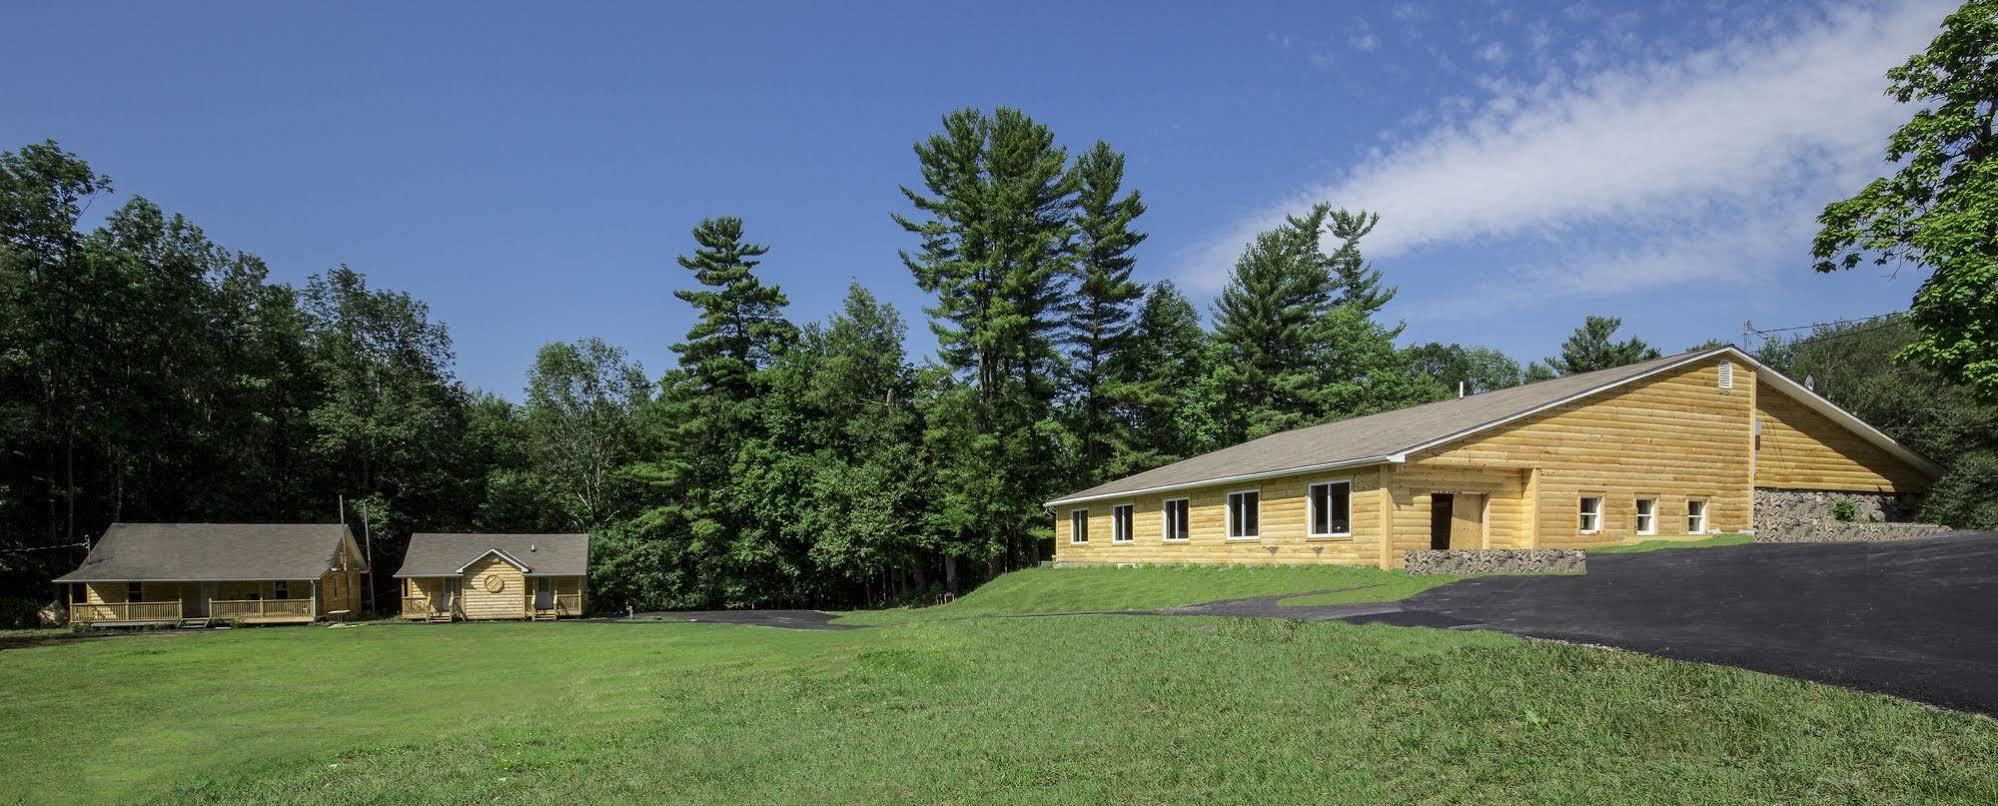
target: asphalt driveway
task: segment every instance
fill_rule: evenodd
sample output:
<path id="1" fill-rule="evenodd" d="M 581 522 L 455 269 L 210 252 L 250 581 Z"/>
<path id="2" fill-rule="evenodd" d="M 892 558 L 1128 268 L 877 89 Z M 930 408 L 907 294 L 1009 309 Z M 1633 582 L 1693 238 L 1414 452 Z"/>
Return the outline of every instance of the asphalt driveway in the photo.
<path id="1" fill-rule="evenodd" d="M 1764 544 L 1590 557 L 1587 576 L 1478 578 L 1434 589 L 1373 613 L 1317 614 L 1352 621 L 1434 626 L 1487 627 L 1525 636 L 1620 647 L 1672 658 L 1717 663 L 1895 695 L 1941 706 L 1998 715 L 1998 534 L 1960 533 L 1938 537 L 1888 543 Z"/>

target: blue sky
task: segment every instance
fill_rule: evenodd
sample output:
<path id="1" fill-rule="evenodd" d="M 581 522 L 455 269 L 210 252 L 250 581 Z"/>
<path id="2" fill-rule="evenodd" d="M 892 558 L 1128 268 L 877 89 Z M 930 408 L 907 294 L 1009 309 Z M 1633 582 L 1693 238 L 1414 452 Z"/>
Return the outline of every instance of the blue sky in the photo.
<path id="1" fill-rule="evenodd" d="M 932 350 L 919 292 L 895 254 L 913 243 L 888 217 L 905 206 L 896 185 L 918 181 L 911 145 L 953 107 L 1016 105 L 1048 124 L 1073 151 L 1102 138 L 1129 155 L 1128 180 L 1148 201 L 1138 275 L 1175 280 L 1205 306 L 1250 233 L 1318 199 L 1384 213 L 1368 251 L 1402 293 L 1386 314 L 1408 322 L 1405 338 L 1495 345 L 1524 360 L 1547 354 L 1589 312 L 1623 316 L 1627 330 L 1671 351 L 1741 331 L 1904 309 L 1920 276 L 1869 269 L 1827 278 L 1808 268 L 1815 213 L 1880 172 L 1884 136 L 1910 112 L 1883 98 L 1884 71 L 1927 43 L 1948 6 L 1919 0 L 1860 5 L 1799 4 L 1416 2 L 1388 4 L 1252 3 L 1202 9 L 1053 3 L 503 5 L 499 4 L 43 4 L 10 10 L 9 71 L 0 74 L 0 149 L 55 137 L 132 191 L 189 216 L 220 243 L 266 257 L 278 279 L 296 281 L 341 262 L 425 300 L 453 332 L 461 378 L 516 398 L 535 348 L 547 341 L 602 335 L 658 373 L 691 317 L 670 291 L 691 281 L 672 259 L 690 248 L 689 228 L 706 215 L 741 215 L 753 238 L 772 245 L 765 273 L 788 292 L 796 321 L 822 319 L 855 278 L 895 304 L 910 322 L 912 354 Z"/>

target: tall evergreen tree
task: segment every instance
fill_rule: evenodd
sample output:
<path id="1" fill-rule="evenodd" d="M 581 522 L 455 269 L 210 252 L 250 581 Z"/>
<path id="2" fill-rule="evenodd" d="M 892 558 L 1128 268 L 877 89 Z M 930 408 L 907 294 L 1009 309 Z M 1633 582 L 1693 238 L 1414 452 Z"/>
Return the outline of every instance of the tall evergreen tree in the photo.
<path id="1" fill-rule="evenodd" d="M 1408 349 L 1408 354 L 1417 373 L 1436 380 L 1448 396 L 1454 396 L 1461 386 L 1465 394 L 1477 394 L 1518 385 L 1522 382 L 1522 370 L 1518 363 L 1501 351 L 1487 347 L 1431 342 Z"/>
<path id="2" fill-rule="evenodd" d="M 1614 340 L 1614 335 L 1621 325 L 1621 318 L 1591 315 L 1563 342 L 1561 354 L 1544 359 L 1545 369 L 1555 375 L 1568 375 L 1615 367 L 1659 357 L 1661 352 L 1635 337 L 1619 342 Z"/>
<path id="3" fill-rule="evenodd" d="M 652 607 L 745 606 L 787 601 L 802 574 L 797 547 L 785 543 L 757 513 L 760 500 L 746 492 L 769 467 L 768 436 L 762 426 L 766 370 L 796 338 L 796 329 L 781 312 L 788 301 L 777 286 L 764 284 L 753 271 L 769 247 L 745 241 L 741 219 L 724 217 L 703 220 L 694 230 L 696 252 L 677 260 L 702 287 L 674 293 L 694 306 L 698 315 L 685 340 L 673 346 L 681 362 L 662 382 L 663 394 L 649 417 L 651 458 L 634 466 L 633 475 L 656 489 L 662 502 L 644 512 L 606 546 L 606 555 L 615 557 L 605 574 L 615 597 Z"/>
<path id="4" fill-rule="evenodd" d="M 1200 324 L 1197 309 L 1170 281 L 1159 281 L 1148 290 L 1136 317 L 1129 348 L 1120 354 L 1114 375 L 1121 380 L 1109 389 L 1112 417 L 1132 436 L 1106 459 L 1104 476 L 1119 477 L 1157 467 L 1215 447 L 1204 378 L 1209 374 L 1210 339 Z"/>
<path id="5" fill-rule="evenodd" d="M 1362 256 L 1358 244 L 1378 219 L 1372 214 L 1337 211 L 1322 203 L 1302 216 L 1289 216 L 1283 225 L 1259 235 L 1244 253 L 1215 307 L 1216 337 L 1222 351 L 1216 365 L 1216 381 L 1233 412 L 1221 419 L 1225 443 L 1325 421 L 1375 412 L 1435 398 L 1440 393 L 1433 382 L 1412 372 L 1408 359 L 1392 343 L 1402 326 L 1384 326 L 1372 318 L 1394 293 Z M 1333 254 L 1324 253 L 1321 244 L 1328 227 L 1342 243 Z"/>
<path id="6" fill-rule="evenodd" d="M 1130 253 L 1147 235 L 1133 230 L 1134 222 L 1146 210 L 1137 190 L 1119 198 L 1124 172 L 1125 157 L 1100 140 L 1077 159 L 1074 173 L 1077 178 L 1075 292 L 1063 306 L 1069 345 L 1069 385 L 1074 396 L 1070 426 L 1077 444 L 1076 459 L 1070 464 L 1079 471 L 1076 483 L 1087 486 L 1099 483 L 1116 471 L 1106 460 L 1111 454 L 1129 449 L 1132 436 L 1112 414 L 1113 403 L 1109 398 L 1125 379 L 1119 372 L 1131 365 L 1120 358 L 1131 348 L 1136 303 L 1144 294 L 1143 286 L 1131 280 L 1134 261 Z"/>
<path id="7" fill-rule="evenodd" d="M 901 254 L 920 287 L 937 298 L 927 310 L 943 367 L 952 376 L 931 386 L 940 417 L 931 420 L 927 438 L 941 447 L 939 475 L 954 534 L 947 553 L 946 576 L 954 587 L 957 557 L 984 560 L 987 576 L 1036 557 L 1039 542 L 1052 536 L 1038 505 L 1053 489 L 1049 472 L 1062 434 L 1053 407 L 1060 371 L 1058 307 L 1073 254 L 1076 175 L 1068 169 L 1066 150 L 1055 145 L 1053 132 L 1018 110 L 1001 107 L 989 115 L 970 108 L 944 116 L 943 131 L 915 145 L 923 179 L 922 191 L 901 188 L 920 218 L 894 215 L 896 222 L 920 239 L 918 250 Z"/>

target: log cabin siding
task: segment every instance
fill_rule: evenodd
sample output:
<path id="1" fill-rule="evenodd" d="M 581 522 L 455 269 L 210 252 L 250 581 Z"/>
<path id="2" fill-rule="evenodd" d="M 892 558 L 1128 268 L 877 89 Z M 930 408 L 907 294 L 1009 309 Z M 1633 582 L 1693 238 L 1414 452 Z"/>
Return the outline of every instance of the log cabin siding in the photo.
<path id="1" fill-rule="evenodd" d="M 1811 410 L 1760 378 L 1753 364 L 1716 353 L 1409 454 L 1402 463 L 1198 487 L 1053 507 L 1056 561 L 1087 564 L 1145 563 L 1370 564 L 1399 568 L 1405 551 L 1431 547 L 1431 500 L 1437 492 L 1481 495 L 1480 546 L 1487 548 L 1580 548 L 1753 529 L 1753 491 L 1758 487 L 1913 492 L 1926 488 L 1928 476 L 1842 425 Z M 1352 479 L 1353 536 L 1331 540 L 1306 538 L 1304 495 L 1307 484 L 1329 479 Z M 1263 498 L 1261 537 L 1254 540 L 1228 540 L 1223 532 L 1227 493 L 1258 488 Z M 1181 497 L 1190 499 L 1190 541 L 1162 542 L 1162 502 Z M 1112 543 L 1111 508 L 1125 503 L 1135 505 L 1134 542 Z M 1070 543 L 1069 514 L 1077 508 L 1089 511 L 1089 543 Z M 1579 525 L 1583 497 L 1601 498 L 1599 528 L 1584 534 Z M 1688 510 L 1695 499 L 1706 504 L 1704 532 L 1688 532 Z M 1653 528 L 1639 535 L 1637 512 L 1639 499 L 1653 501 Z M 1732 385 L 1721 388 L 1722 362 L 1732 364 Z M 1758 452 L 1753 431 L 1761 419 L 1764 437 Z"/>
<path id="2" fill-rule="evenodd" d="M 1569 548 L 1635 542 L 1635 500 L 1647 497 L 1658 502 L 1658 537 L 1685 536 L 1684 513 L 1687 499 L 1707 500 L 1709 527 L 1731 532 L 1746 529 L 1752 491 L 1749 470 L 1752 399 L 1756 392 L 1755 373 L 1737 364 L 1732 389 L 1719 388 L 1719 359 L 1709 359 L 1611 389 L 1412 456 L 1397 475 L 1432 472 L 1439 468 L 1456 468 L 1468 473 L 1467 484 L 1500 470 L 1513 470 L 1519 485 L 1506 491 L 1520 500 L 1501 507 L 1502 497 L 1493 495 L 1492 548 Z M 1397 520 L 1396 532 L 1418 527 L 1427 537 L 1427 496 L 1413 487 L 1404 492 L 1414 512 Z M 1584 495 L 1603 498 L 1601 530 L 1584 535 L 1579 528 L 1580 500 Z M 1539 468 L 1534 500 L 1524 500 L 1525 470 Z M 1531 508 L 1538 523 L 1529 532 L 1524 514 Z"/>
<path id="3" fill-rule="evenodd" d="M 1056 558 L 1064 562 L 1108 564 L 1149 563 L 1370 564 L 1378 561 L 1380 491 L 1376 469 L 1362 468 L 1124 498 L 1055 508 Z M 1351 535 L 1333 537 L 1308 536 L 1306 491 L 1311 484 L 1334 481 L 1351 481 Z M 1252 539 L 1227 539 L 1225 507 L 1229 493 L 1257 489 L 1261 495 L 1259 537 Z M 1179 498 L 1189 498 L 1189 539 L 1183 543 L 1164 541 L 1164 501 Z M 1133 504 L 1133 541 L 1127 544 L 1112 543 L 1112 507 Z M 1069 512 L 1076 509 L 1088 509 L 1088 545 L 1070 544 Z"/>
<path id="4" fill-rule="evenodd" d="M 1785 394 L 1766 390 L 1757 400 L 1757 414 L 1761 424 L 1760 446 L 1755 469 L 1755 486 L 1768 488 L 1868 492 L 1922 492 L 1930 482 L 1923 472 Z"/>
<path id="5" fill-rule="evenodd" d="M 524 574 L 518 567 L 496 555 L 488 554 L 465 569 L 459 608 L 467 619 L 521 619 L 527 616 L 527 597 L 531 593 Z M 488 590 L 489 580 L 497 580 L 499 591 Z"/>

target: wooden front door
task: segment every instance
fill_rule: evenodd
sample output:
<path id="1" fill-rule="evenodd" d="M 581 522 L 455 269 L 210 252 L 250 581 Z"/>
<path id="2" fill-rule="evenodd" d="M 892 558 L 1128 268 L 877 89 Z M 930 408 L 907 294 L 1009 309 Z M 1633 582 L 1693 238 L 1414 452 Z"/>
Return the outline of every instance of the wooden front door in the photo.
<path id="1" fill-rule="evenodd" d="M 451 612 L 460 589 L 460 578 L 451 577 L 443 580 L 441 594 L 433 604 L 435 612 L 442 613 L 447 613 Z"/>
<path id="2" fill-rule="evenodd" d="M 554 592 L 551 578 L 543 576 L 534 578 L 535 582 L 534 606 L 536 610 L 554 610 Z"/>
<path id="3" fill-rule="evenodd" d="M 1472 550 L 1484 548 L 1484 530 L 1483 515 L 1485 495 L 1455 494 L 1451 515 L 1449 547 L 1454 550 Z"/>

